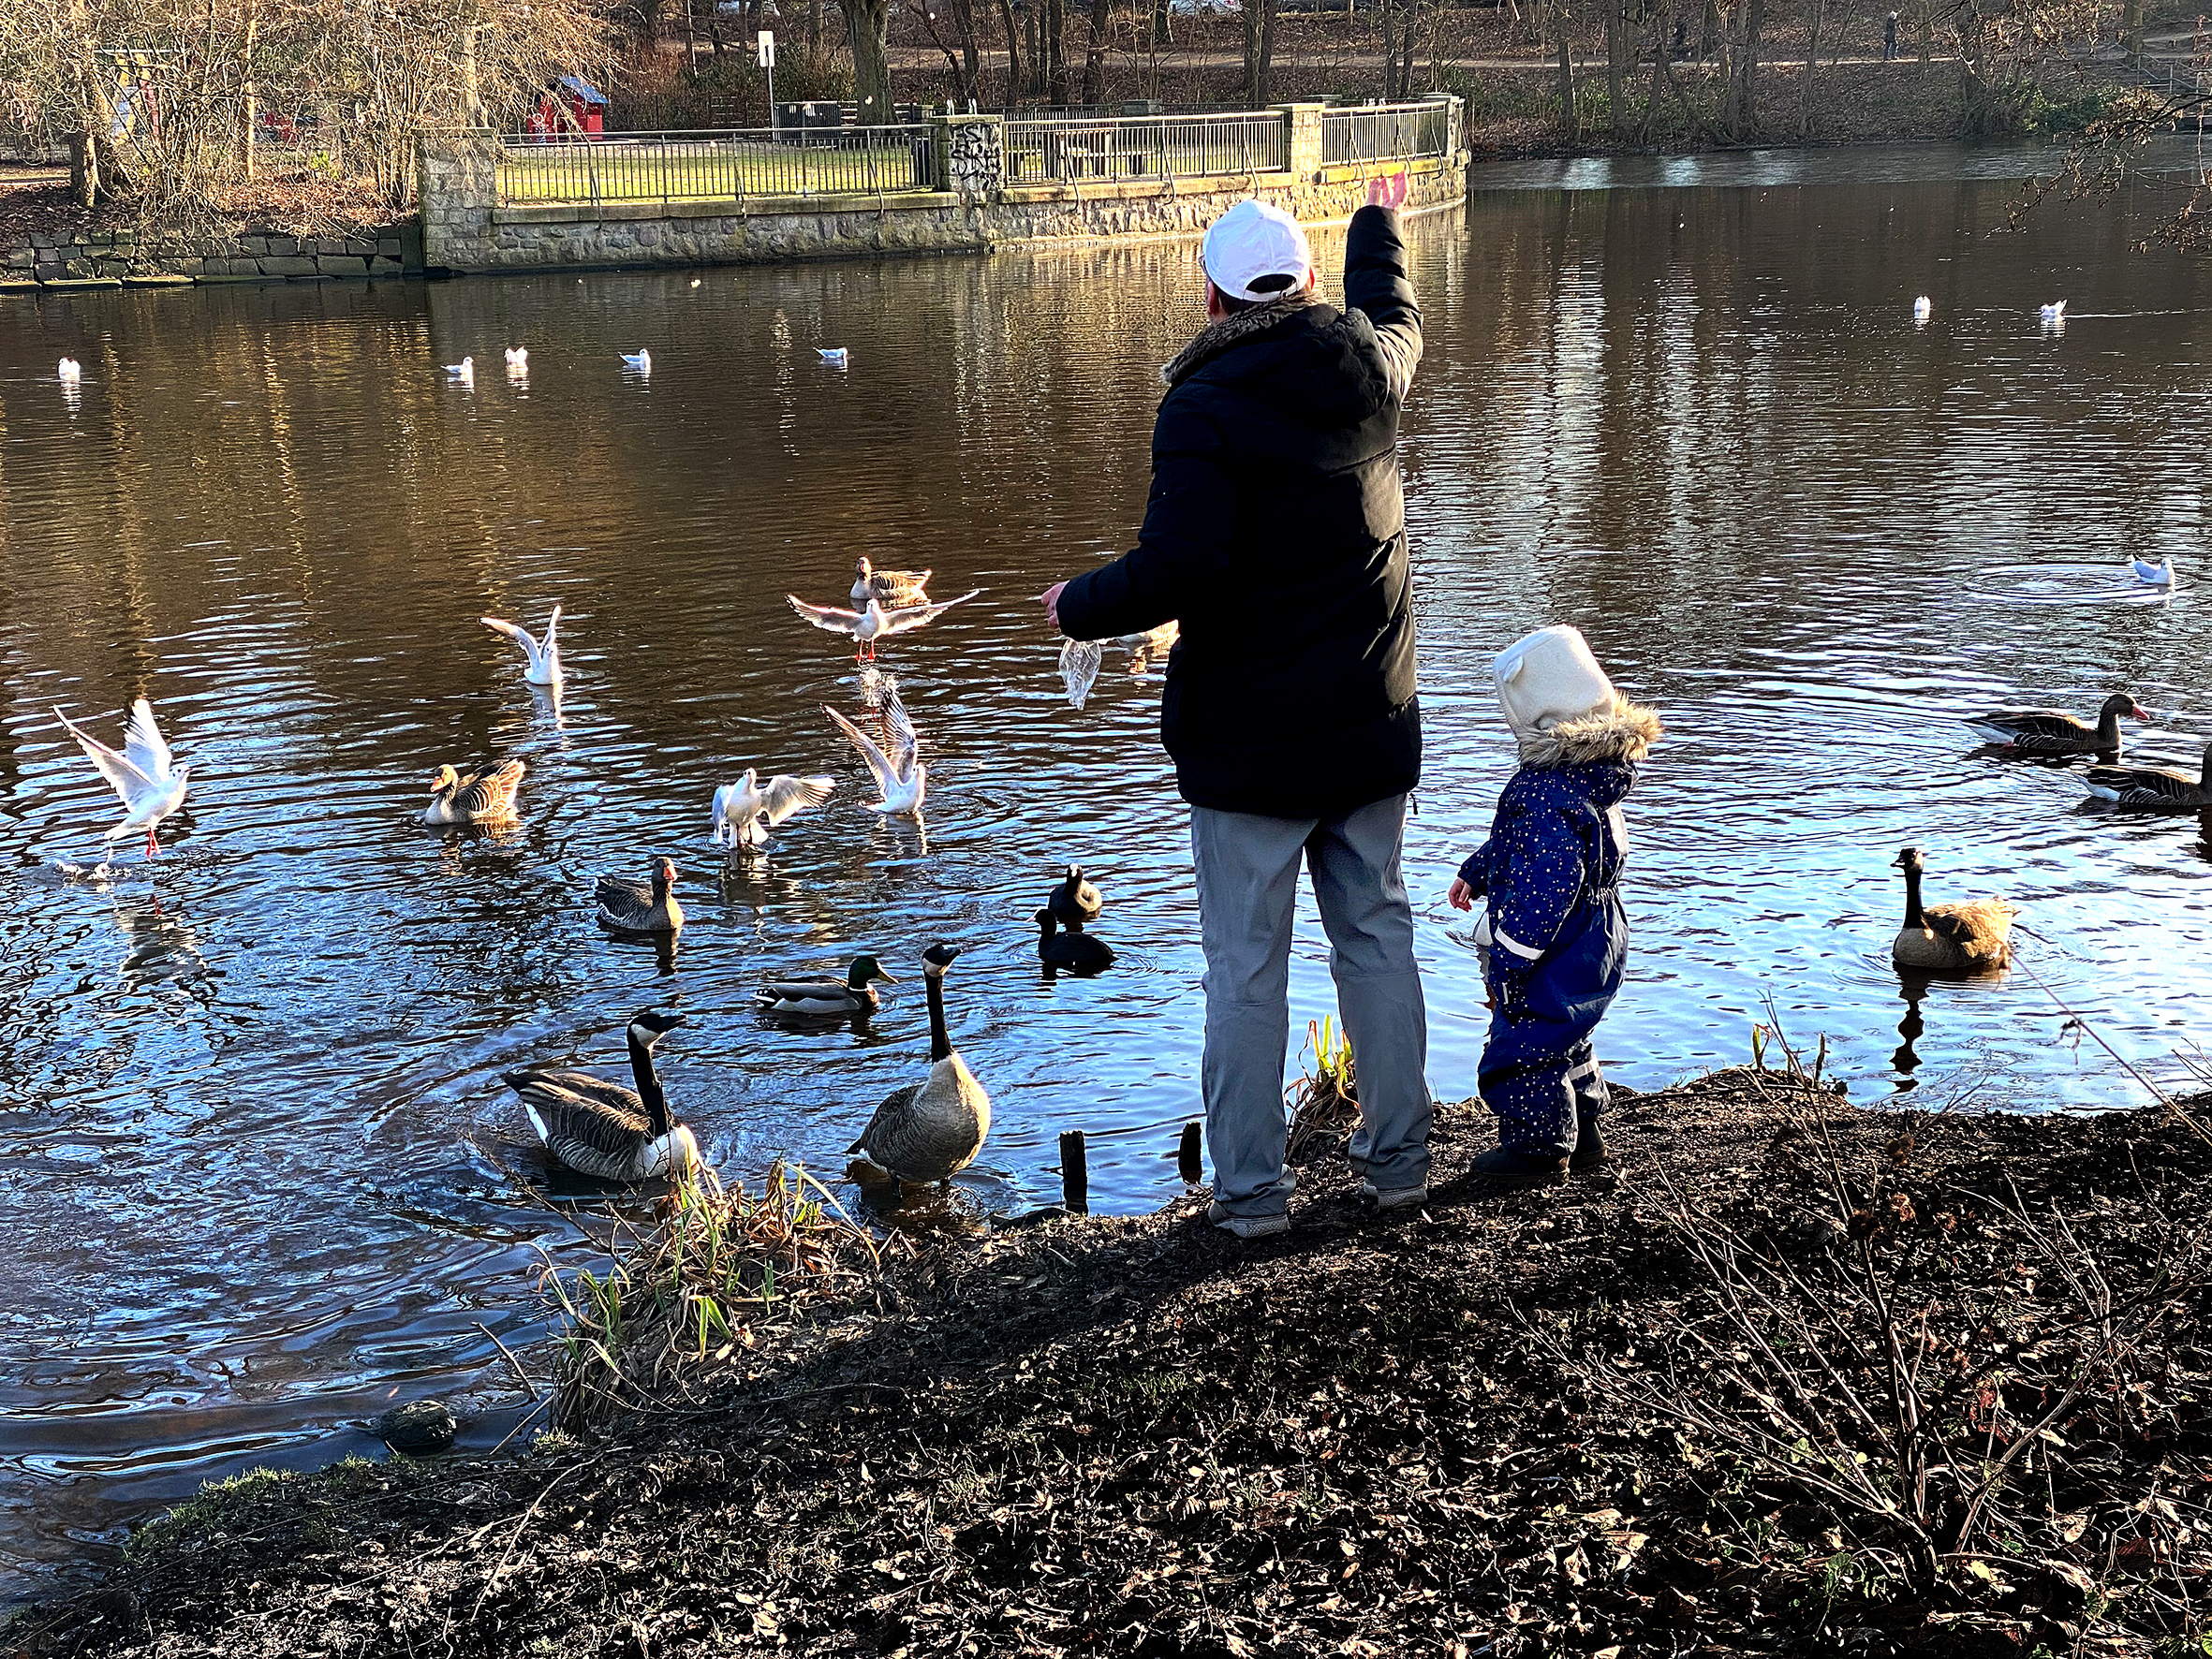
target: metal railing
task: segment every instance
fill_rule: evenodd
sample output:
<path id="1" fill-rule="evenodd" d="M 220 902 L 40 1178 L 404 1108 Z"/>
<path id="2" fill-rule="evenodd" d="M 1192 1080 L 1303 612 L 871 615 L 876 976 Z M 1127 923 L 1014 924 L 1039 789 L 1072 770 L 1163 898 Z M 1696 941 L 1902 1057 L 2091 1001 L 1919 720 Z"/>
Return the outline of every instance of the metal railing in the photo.
<path id="1" fill-rule="evenodd" d="M 1289 166 L 1289 130 L 1285 116 L 1272 112 L 1245 112 L 1220 115 L 1171 115 L 1087 120 L 1010 118 L 1005 122 L 1007 184 L 1113 179 L 1187 177 L 1285 171 Z"/>
<path id="2" fill-rule="evenodd" d="M 503 206 L 741 198 L 758 195 L 793 196 L 925 191 L 934 188 L 931 130 L 926 125 L 874 127 L 753 129 L 717 132 L 610 133 L 587 138 L 561 135 L 546 140 L 509 136 L 501 143 L 497 181 L 498 198 Z"/>
<path id="3" fill-rule="evenodd" d="M 1327 110 L 1320 114 L 1323 165 L 1353 164 L 1388 159 L 1413 159 L 1448 154 L 1452 146 L 1451 104 L 1443 99 L 1418 103 Z"/>

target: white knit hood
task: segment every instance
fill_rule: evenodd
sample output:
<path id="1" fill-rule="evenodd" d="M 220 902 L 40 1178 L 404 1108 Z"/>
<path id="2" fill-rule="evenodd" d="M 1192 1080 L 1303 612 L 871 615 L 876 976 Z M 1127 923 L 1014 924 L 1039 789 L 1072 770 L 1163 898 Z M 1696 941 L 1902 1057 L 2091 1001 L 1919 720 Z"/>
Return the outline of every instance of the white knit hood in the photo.
<path id="1" fill-rule="evenodd" d="M 1553 625 L 1527 635 L 1497 655 L 1493 674 L 1500 703 L 1525 765 L 1541 768 L 1609 760 L 1641 760 L 1663 732 L 1656 710 L 1629 701 L 1618 694 L 1580 632 L 1570 625 Z"/>

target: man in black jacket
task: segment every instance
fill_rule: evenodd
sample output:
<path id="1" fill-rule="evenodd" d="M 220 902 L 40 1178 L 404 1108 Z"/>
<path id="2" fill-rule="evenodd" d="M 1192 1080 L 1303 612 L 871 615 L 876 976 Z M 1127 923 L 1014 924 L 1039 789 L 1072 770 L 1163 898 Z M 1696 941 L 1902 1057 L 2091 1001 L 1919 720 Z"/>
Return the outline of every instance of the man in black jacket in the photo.
<path id="1" fill-rule="evenodd" d="M 1169 389 L 1156 420 L 1149 508 L 1134 551 L 1043 595 L 1055 621 L 1070 638 L 1097 640 L 1181 623 L 1165 681 L 1161 732 L 1192 814 L 1192 836 L 1206 963 L 1207 1017 L 1202 1082 L 1217 1176 L 1210 1219 L 1243 1238 L 1285 1231 L 1295 1177 L 1286 1170 L 1281 1086 L 1288 1036 L 1288 965 L 1298 867 L 1306 862 L 1332 947 L 1331 967 L 1355 1062 L 1362 1122 L 1350 1148 L 1369 1204 L 1390 1210 L 1424 1200 L 1431 1103 L 1424 1078 L 1425 1020 L 1400 861 L 1406 803 L 1419 777 L 1420 732 L 1408 560 L 1395 446 L 1398 419 L 1423 345 L 1395 212 L 1407 193 L 1404 175 L 1374 181 L 1348 232 L 1343 312 L 1321 302 L 1304 233 L 1280 209 L 1247 199 L 1215 223 L 1204 242 L 1209 324 L 1162 373 Z"/>

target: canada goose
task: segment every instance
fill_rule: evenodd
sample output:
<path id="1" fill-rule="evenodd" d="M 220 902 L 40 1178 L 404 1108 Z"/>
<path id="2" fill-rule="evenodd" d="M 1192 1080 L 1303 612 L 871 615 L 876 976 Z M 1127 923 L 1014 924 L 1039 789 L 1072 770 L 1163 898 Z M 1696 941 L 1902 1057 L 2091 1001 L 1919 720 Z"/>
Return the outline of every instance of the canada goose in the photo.
<path id="1" fill-rule="evenodd" d="M 1076 928 L 1065 932 L 1058 932 L 1059 919 L 1048 905 L 1034 914 L 1041 932 L 1039 946 L 1040 960 L 1046 967 L 1082 974 L 1097 973 L 1112 965 L 1115 959 L 1113 950 L 1103 941 Z"/>
<path id="2" fill-rule="evenodd" d="M 932 570 L 908 571 L 877 570 L 866 557 L 856 560 L 856 578 L 849 595 L 856 610 L 864 609 L 871 596 L 889 609 L 916 607 L 927 603 L 926 585 L 933 574 Z"/>
<path id="3" fill-rule="evenodd" d="M 826 776 L 805 777 L 779 774 L 761 784 L 756 768 L 747 768 L 737 784 L 717 787 L 714 796 L 714 840 L 720 845 L 726 837 L 732 851 L 759 848 L 767 844 L 767 831 L 802 810 L 822 804 L 833 791 L 834 780 Z"/>
<path id="4" fill-rule="evenodd" d="M 507 637 L 523 652 L 526 663 L 524 678 L 528 683 L 557 688 L 561 684 L 562 673 L 556 634 L 563 608 L 555 603 L 541 639 L 535 639 L 524 629 L 510 622 L 488 616 L 479 618 L 480 624 Z"/>
<path id="5" fill-rule="evenodd" d="M 2086 783 L 2091 797 L 2130 806 L 2198 810 L 2212 806 L 2212 745 L 2206 746 L 2199 776 L 2193 780 L 2186 771 L 2175 768 L 2100 766 L 2089 769 Z"/>
<path id="6" fill-rule="evenodd" d="M 2002 968 L 2010 960 L 2009 937 L 2015 908 L 2001 899 L 1983 899 L 1923 909 L 1922 880 L 1925 863 L 1918 847 L 1904 847 L 1894 865 L 1906 873 L 1907 904 L 1904 924 L 1894 942 L 1893 956 L 1897 967 L 1928 974 L 1967 975 Z"/>
<path id="7" fill-rule="evenodd" d="M 873 982 L 894 983 L 898 982 L 882 970 L 875 955 L 863 953 L 853 959 L 845 980 L 832 977 L 772 982 L 756 990 L 756 1003 L 762 1011 L 779 1015 L 811 1017 L 838 1017 L 871 1012 L 880 1005 Z"/>
<path id="8" fill-rule="evenodd" d="M 885 1098 L 849 1151 L 896 1182 L 944 1182 L 977 1157 L 990 1127 L 990 1097 L 951 1046 L 946 1022 L 942 979 L 960 949 L 939 942 L 922 953 L 931 1028 L 931 1066 L 924 1079 L 899 1089 Z"/>
<path id="9" fill-rule="evenodd" d="M 2059 712 L 2025 710 L 1996 711 L 1966 718 L 1963 723 L 1985 741 L 2023 755 L 2061 755 L 2098 752 L 2116 753 L 2122 747 L 2118 723 L 2123 717 L 2144 722 L 2153 716 L 2125 693 L 2110 696 L 2101 706 L 2096 726 L 2091 726 L 2071 714 Z"/>
<path id="10" fill-rule="evenodd" d="M 599 876 L 596 885 L 599 924 L 613 931 L 635 933 L 673 933 L 682 928 L 685 918 L 683 909 L 671 889 L 678 873 L 671 860 L 662 857 L 654 861 L 649 883 L 610 875 Z"/>
<path id="11" fill-rule="evenodd" d="M 524 760 L 510 759 L 488 774 L 463 774 L 450 765 L 441 765 L 433 788 L 430 805 L 423 811 L 421 822 L 434 827 L 512 820 L 517 815 L 516 797 L 526 770 Z"/>
<path id="12" fill-rule="evenodd" d="M 873 594 L 858 611 L 808 605 L 789 594 L 786 598 L 794 612 L 818 628 L 849 637 L 856 641 L 856 662 L 863 653 L 872 660 L 876 639 L 922 627 L 951 609 L 978 595 L 982 590 L 975 590 L 950 601 L 887 609 Z"/>
<path id="13" fill-rule="evenodd" d="M 504 1081 L 517 1093 L 531 1126 L 551 1155 L 566 1167 L 591 1177 L 628 1183 L 666 1174 L 681 1178 L 700 1163 L 700 1150 L 691 1130 L 672 1122 L 654 1064 L 652 1049 L 664 1033 L 685 1023 L 684 1015 L 649 1011 L 637 1014 L 626 1030 L 635 1090 L 578 1070 L 532 1067 L 505 1075 Z"/>
<path id="14" fill-rule="evenodd" d="M 1080 866 L 1071 863 L 1066 866 L 1064 880 L 1052 890 L 1047 902 L 1048 907 L 1058 922 L 1073 931 L 1080 932 L 1083 926 L 1097 919 L 1102 910 L 1102 896 L 1097 887 L 1085 878 Z"/>
<path id="15" fill-rule="evenodd" d="M 187 790 L 190 767 L 175 767 L 171 750 L 159 730 L 150 703 L 141 697 L 134 701 L 125 734 L 125 748 L 119 753 L 81 730 L 56 708 L 54 713 L 89 759 L 118 794 L 126 809 L 126 818 L 107 831 L 105 839 L 112 843 L 142 827 L 146 832 L 146 858 L 158 857 L 155 830 L 159 823 L 181 809 Z"/>
<path id="16" fill-rule="evenodd" d="M 885 681 L 881 716 L 891 746 L 888 754 L 856 725 L 826 704 L 823 709 L 860 753 L 874 777 L 881 799 L 867 809 L 888 816 L 906 816 L 920 822 L 926 789 L 927 767 L 918 759 L 919 739 L 892 682 Z"/>

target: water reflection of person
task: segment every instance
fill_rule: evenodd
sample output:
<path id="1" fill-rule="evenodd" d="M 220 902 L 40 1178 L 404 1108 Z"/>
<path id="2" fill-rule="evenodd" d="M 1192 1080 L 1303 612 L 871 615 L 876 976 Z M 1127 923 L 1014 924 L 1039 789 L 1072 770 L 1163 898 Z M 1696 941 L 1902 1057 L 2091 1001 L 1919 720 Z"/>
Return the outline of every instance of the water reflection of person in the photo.
<path id="1" fill-rule="evenodd" d="M 1201 1080 L 1216 1177 L 1209 1221 L 1243 1239 L 1285 1231 L 1291 1191 L 1281 1094 L 1288 1035 L 1288 974 L 1299 868 L 1306 865 L 1332 947 L 1331 966 L 1346 1031 L 1359 1062 L 1361 1123 L 1349 1148 L 1365 1202 L 1382 1209 L 1419 1204 L 1426 1196 L 1431 1104 L 1424 1076 L 1426 1020 L 1400 859 L 1408 798 L 1419 776 L 1421 745 L 1409 567 L 1396 444 L 1399 417 L 1422 351 L 1421 322 L 1395 211 L 1408 194 L 1404 173 L 1373 180 L 1347 234 L 1342 312 L 1320 301 L 1307 241 L 1292 216 L 1260 199 L 1240 201 L 1208 229 L 1202 250 L 1209 322 L 1161 374 L 1170 388 L 1156 418 L 1150 498 L 1137 548 L 1113 563 L 1050 589 L 1042 597 L 1054 624 L 1075 639 L 1102 639 L 1181 622 L 1163 696 L 1162 737 L 1187 802 L 1205 962 L 1206 1022 Z"/>

